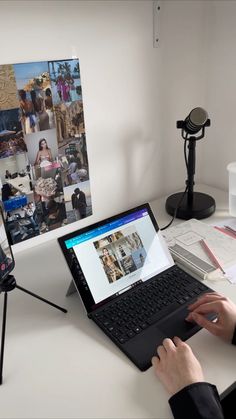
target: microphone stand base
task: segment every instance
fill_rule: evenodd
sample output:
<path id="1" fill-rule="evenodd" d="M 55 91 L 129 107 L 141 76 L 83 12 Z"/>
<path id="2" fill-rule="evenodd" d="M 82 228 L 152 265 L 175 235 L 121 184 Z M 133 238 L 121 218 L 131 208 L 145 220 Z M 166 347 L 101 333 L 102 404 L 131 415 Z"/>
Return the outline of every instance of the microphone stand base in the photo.
<path id="1" fill-rule="evenodd" d="M 192 198 L 190 201 L 188 194 L 186 194 L 177 211 L 176 218 L 184 219 L 187 220 L 193 218 L 197 219 L 201 219 L 206 218 L 212 215 L 215 211 L 216 204 L 214 199 L 210 196 L 206 194 L 198 192 L 193 192 Z M 165 207 L 168 214 L 173 216 L 176 208 L 182 197 L 185 192 L 181 192 L 172 195 L 167 198 Z"/>

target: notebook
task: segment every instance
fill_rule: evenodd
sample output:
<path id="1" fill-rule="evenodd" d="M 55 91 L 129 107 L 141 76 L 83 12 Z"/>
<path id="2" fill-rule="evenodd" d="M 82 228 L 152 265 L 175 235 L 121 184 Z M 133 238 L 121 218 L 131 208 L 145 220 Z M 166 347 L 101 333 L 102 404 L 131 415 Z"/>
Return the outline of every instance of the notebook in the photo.
<path id="1" fill-rule="evenodd" d="M 230 280 L 230 276 L 226 275 L 223 275 L 219 268 L 218 270 L 208 254 L 201 245 L 202 238 L 207 243 L 216 258 L 225 270 L 235 265 L 236 245 L 236 239 L 225 234 L 212 226 L 195 219 L 190 219 L 166 230 L 163 234 L 172 255 L 175 261 L 186 270 L 193 274 L 196 273 L 201 279 L 221 279 L 226 278 Z"/>
<path id="2" fill-rule="evenodd" d="M 152 212 L 148 203 L 84 228 L 65 235 L 58 240 L 73 277 L 73 285 L 79 294 L 89 318 L 95 322 L 99 327 L 142 372 L 151 366 L 151 357 L 156 354 L 156 347 L 161 344 L 164 338 L 178 336 L 185 340 L 197 332 L 201 327 L 185 320 L 188 313 L 188 305 L 203 293 L 212 291 L 211 289 L 176 266 Z"/>

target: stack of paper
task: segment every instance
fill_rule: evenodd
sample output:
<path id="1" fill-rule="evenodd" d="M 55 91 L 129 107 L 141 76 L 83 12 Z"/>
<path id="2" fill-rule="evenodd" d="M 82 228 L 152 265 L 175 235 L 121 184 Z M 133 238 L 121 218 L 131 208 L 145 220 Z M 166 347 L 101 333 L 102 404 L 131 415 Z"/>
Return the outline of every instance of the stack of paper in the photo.
<path id="1" fill-rule="evenodd" d="M 233 272 L 232 267 L 236 265 L 236 239 L 225 234 L 213 227 L 195 219 L 191 219 L 168 229 L 163 232 L 163 235 L 172 254 L 174 259 L 184 267 L 184 266 L 196 273 L 203 279 L 210 279 L 213 277 L 222 277 L 221 272 L 216 267 L 201 245 L 201 240 L 205 241 L 221 265 L 228 274 L 228 279 L 232 278 Z M 231 271 L 227 270 L 231 267 Z"/>

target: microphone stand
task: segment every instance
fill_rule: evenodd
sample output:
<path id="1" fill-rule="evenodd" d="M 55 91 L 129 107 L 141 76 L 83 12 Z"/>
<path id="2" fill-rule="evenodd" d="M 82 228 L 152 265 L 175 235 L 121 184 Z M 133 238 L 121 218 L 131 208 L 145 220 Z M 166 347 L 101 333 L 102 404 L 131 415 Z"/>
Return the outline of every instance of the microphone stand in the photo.
<path id="1" fill-rule="evenodd" d="M 182 137 L 188 141 L 188 145 L 187 172 L 188 177 L 186 181 L 187 193 L 184 197 L 184 192 L 176 193 L 167 198 L 165 207 L 168 214 L 173 216 L 176 211 L 176 217 L 178 218 L 187 220 L 192 218 L 201 219 L 209 217 L 215 210 L 215 200 L 210 196 L 206 194 L 198 192 L 194 192 L 194 180 L 196 160 L 196 141 L 204 137 L 205 131 L 205 126 L 210 126 L 210 120 L 207 120 L 207 123 L 202 128 L 202 133 L 198 137 L 192 136 L 188 137 L 188 133 L 184 134 L 184 121 L 177 121 L 177 128 L 182 128 Z"/>
<path id="2" fill-rule="evenodd" d="M 191 206 L 193 202 L 193 197 L 194 191 L 193 193 L 194 185 L 195 166 L 196 162 L 196 138 L 194 137 L 190 137 L 189 139 L 189 143 L 188 147 L 189 151 L 188 158 L 188 165 L 187 170 L 188 178 L 186 181 L 186 185 L 188 186 L 187 193 L 187 201 L 189 206 Z"/>

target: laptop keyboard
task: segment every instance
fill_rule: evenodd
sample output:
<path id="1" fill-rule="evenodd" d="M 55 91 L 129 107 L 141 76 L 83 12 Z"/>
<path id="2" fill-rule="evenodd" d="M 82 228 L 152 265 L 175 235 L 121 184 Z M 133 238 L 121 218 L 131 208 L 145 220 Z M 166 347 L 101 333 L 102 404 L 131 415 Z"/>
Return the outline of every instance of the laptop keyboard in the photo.
<path id="1" fill-rule="evenodd" d="M 133 338 L 138 333 L 145 329 L 150 325 L 156 322 L 165 316 L 171 313 L 176 309 L 209 289 L 208 287 L 196 280 L 175 266 L 161 274 L 145 285 L 139 287 L 131 293 L 123 297 L 102 310 L 92 315 L 92 317 L 103 329 L 105 328 L 107 333 L 111 335 L 122 344 Z"/>

